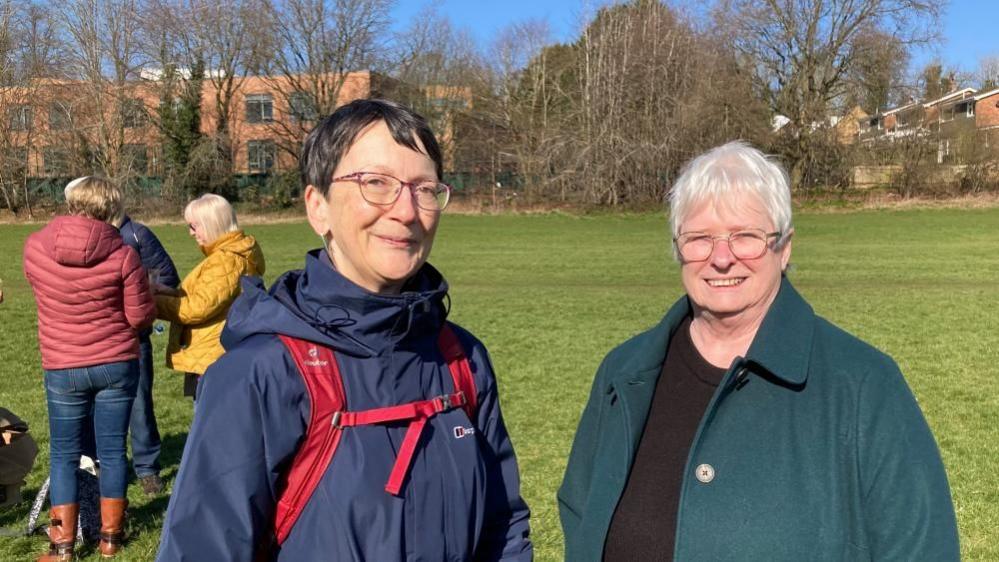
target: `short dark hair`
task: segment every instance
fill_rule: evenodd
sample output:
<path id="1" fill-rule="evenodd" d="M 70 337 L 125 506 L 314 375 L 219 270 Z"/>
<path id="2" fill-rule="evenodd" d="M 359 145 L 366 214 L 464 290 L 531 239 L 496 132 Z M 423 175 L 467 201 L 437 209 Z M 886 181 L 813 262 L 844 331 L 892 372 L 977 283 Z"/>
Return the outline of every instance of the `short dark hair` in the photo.
<path id="1" fill-rule="evenodd" d="M 417 139 L 422 143 L 426 153 L 434 162 L 438 179 L 442 179 L 443 169 L 441 150 L 434 134 L 424 118 L 407 107 L 392 101 L 381 99 L 359 99 L 342 106 L 318 123 L 304 140 L 299 163 L 303 184 L 313 186 L 326 196 L 334 173 L 340 161 L 354 142 L 358 134 L 371 124 L 380 121 L 385 122 L 394 140 L 399 144 L 421 153 Z"/>

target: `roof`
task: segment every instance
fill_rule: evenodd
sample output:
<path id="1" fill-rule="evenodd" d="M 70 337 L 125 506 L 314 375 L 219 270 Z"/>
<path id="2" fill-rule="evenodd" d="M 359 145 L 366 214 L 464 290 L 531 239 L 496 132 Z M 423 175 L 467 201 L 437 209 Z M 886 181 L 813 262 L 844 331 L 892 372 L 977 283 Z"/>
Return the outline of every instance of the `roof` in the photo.
<path id="1" fill-rule="evenodd" d="M 918 105 L 918 102 L 914 101 L 902 106 L 889 110 L 885 111 L 881 113 L 882 116 L 886 116 L 908 109 Z"/>
<path id="2" fill-rule="evenodd" d="M 935 100 L 930 101 L 923 104 L 924 109 L 934 105 L 960 97 L 961 98 L 965 97 L 965 94 L 973 94 L 976 90 L 970 87 L 968 87 L 961 90 L 949 93 Z"/>
<path id="3" fill-rule="evenodd" d="M 998 94 L 999 94 L 999 88 L 997 88 L 992 90 L 978 94 L 972 98 L 976 101 Z"/>

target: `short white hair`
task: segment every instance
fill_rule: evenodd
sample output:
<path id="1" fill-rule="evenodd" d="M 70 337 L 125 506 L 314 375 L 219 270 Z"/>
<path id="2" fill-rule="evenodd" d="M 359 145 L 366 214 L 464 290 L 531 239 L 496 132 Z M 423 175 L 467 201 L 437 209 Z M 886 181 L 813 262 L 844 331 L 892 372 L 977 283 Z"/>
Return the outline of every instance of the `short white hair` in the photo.
<path id="1" fill-rule="evenodd" d="M 669 194 L 670 226 L 673 238 L 679 236 L 683 220 L 698 207 L 706 202 L 716 205 L 730 205 L 737 196 L 746 195 L 758 200 L 780 234 L 776 244 L 780 248 L 788 240 L 792 227 L 791 195 L 788 174 L 781 165 L 743 141 L 733 141 L 712 149 L 698 156 L 685 165 Z"/>

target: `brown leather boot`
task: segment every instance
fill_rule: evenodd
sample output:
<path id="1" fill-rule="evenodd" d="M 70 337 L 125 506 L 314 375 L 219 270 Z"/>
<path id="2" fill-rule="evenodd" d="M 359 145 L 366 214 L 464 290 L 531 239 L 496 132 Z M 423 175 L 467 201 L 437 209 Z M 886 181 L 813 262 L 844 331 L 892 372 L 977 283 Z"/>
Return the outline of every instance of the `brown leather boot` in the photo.
<path id="1" fill-rule="evenodd" d="M 101 515 L 101 524 L 99 548 L 102 557 L 109 558 L 115 556 L 120 549 L 124 539 L 124 524 L 126 508 L 128 503 L 127 499 L 107 498 L 101 497 L 100 501 Z"/>
<path id="2" fill-rule="evenodd" d="M 72 503 L 52 506 L 50 510 L 50 523 L 48 531 L 50 541 L 49 552 L 37 558 L 37 562 L 69 562 L 73 560 L 73 554 L 76 538 L 76 531 L 79 508 L 79 503 Z"/>

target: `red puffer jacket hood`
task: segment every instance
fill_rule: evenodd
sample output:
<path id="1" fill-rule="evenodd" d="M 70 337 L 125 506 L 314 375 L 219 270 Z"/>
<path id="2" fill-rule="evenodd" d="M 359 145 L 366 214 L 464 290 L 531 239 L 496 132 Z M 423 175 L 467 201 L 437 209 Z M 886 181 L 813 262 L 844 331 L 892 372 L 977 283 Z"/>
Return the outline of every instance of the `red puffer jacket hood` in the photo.
<path id="1" fill-rule="evenodd" d="M 124 244 L 117 229 L 103 222 L 80 216 L 58 216 L 42 229 L 28 237 L 24 251 L 24 272 L 33 289 L 38 309 L 38 333 L 43 369 L 51 370 L 90 366 L 134 359 L 138 358 L 138 340 L 137 331 L 149 326 L 155 318 L 155 303 L 149 289 L 146 273 L 135 250 Z"/>
<path id="2" fill-rule="evenodd" d="M 107 223 L 78 216 L 59 216 L 52 220 L 47 229 L 51 229 L 52 256 L 55 262 L 62 265 L 77 267 L 90 267 L 107 259 L 112 253 L 123 245 L 119 231 Z"/>

